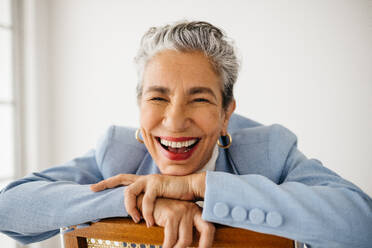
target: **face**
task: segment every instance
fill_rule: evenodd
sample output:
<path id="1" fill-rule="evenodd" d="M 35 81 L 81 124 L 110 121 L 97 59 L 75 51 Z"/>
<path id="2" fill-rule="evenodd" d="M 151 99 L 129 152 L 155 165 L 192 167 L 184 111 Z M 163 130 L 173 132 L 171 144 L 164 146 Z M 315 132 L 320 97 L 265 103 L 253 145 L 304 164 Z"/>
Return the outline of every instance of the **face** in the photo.
<path id="1" fill-rule="evenodd" d="M 215 72 L 207 58 L 200 52 L 181 52 L 170 50 L 165 50 L 155 55 L 148 63 L 144 72 L 142 95 L 139 100 L 141 132 L 144 141 L 147 148 L 162 174 L 175 175 L 186 175 L 195 172 L 203 167 L 210 158 L 219 136 L 226 134 L 228 121 L 235 107 L 235 101 L 225 111 L 222 106 L 222 96 L 219 76 Z"/>

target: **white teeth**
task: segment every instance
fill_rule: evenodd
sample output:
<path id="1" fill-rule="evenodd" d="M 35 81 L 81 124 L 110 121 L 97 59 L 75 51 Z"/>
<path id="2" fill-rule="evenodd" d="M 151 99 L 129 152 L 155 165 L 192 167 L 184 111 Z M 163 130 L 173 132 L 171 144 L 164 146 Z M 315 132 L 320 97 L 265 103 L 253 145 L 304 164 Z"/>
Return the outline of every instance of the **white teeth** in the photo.
<path id="1" fill-rule="evenodd" d="M 182 142 L 174 142 L 162 139 L 160 139 L 160 143 L 166 146 L 171 146 L 169 147 L 175 148 L 188 147 L 196 143 L 197 141 L 197 139 L 194 139 Z"/>
<path id="2" fill-rule="evenodd" d="M 161 144 L 166 145 L 164 146 L 169 146 L 169 144 L 167 140 L 160 139 Z"/>
<path id="3" fill-rule="evenodd" d="M 193 140 L 191 140 L 187 141 L 187 146 L 190 146 L 194 144 L 194 142 L 195 144 L 197 140 L 195 139 Z"/>

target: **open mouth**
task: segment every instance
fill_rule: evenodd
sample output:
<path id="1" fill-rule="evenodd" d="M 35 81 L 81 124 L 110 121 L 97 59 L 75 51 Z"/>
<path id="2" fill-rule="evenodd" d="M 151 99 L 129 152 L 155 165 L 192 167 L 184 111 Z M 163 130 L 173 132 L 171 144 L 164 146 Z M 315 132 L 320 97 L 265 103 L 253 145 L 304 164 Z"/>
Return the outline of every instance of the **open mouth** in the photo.
<path id="1" fill-rule="evenodd" d="M 182 138 L 177 140 L 179 141 L 173 141 L 159 137 L 156 138 L 160 145 L 166 150 L 172 153 L 181 154 L 187 153 L 191 151 L 199 142 L 202 139 L 198 138 Z"/>

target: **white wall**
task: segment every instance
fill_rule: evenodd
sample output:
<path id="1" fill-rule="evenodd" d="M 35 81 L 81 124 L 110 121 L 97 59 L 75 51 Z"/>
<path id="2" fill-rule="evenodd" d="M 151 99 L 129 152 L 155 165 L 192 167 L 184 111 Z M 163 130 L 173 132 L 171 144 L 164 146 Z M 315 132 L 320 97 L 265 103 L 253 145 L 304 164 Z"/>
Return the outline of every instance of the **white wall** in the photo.
<path id="1" fill-rule="evenodd" d="M 43 141 L 39 154 L 40 168 L 62 163 L 84 153 L 95 145 L 98 138 L 110 124 L 138 126 L 138 116 L 135 95 L 136 74 L 132 62 L 142 35 L 150 26 L 163 24 L 184 18 L 205 20 L 223 28 L 236 42 L 243 60 L 241 73 L 236 86 L 237 112 L 266 124 L 281 123 L 298 135 L 300 148 L 306 155 L 320 159 L 325 165 L 358 185 L 372 196 L 372 184 L 369 177 L 372 164 L 372 59 L 372 0 L 254 0 L 180 1 L 162 0 L 158 1 L 82 0 L 59 0 L 39 1 L 48 11 L 44 11 L 45 19 L 42 30 L 47 29 L 46 45 L 38 48 L 46 57 L 44 62 L 45 74 L 40 77 L 43 82 L 38 87 L 43 93 L 42 102 L 47 105 L 40 113 L 39 131 Z"/>
<path id="2" fill-rule="evenodd" d="M 371 1 L 339 0 L 295 1 L 274 0 L 256 1 L 204 1 L 153 1 L 53 0 L 50 6 L 49 35 L 51 131 L 51 163 L 61 163 L 83 153 L 95 145 L 96 140 L 110 124 L 137 126 L 138 118 L 135 96 L 136 75 L 132 62 L 142 34 L 152 25 L 159 25 L 182 18 L 207 20 L 223 28 L 236 42 L 242 57 L 242 69 L 235 90 L 238 105 L 237 112 L 266 124 L 282 123 L 298 135 L 300 148 L 306 155 L 320 159 L 327 166 L 358 185 L 372 196 L 372 184 L 369 177 L 372 164 L 372 74 L 372 14 Z"/>

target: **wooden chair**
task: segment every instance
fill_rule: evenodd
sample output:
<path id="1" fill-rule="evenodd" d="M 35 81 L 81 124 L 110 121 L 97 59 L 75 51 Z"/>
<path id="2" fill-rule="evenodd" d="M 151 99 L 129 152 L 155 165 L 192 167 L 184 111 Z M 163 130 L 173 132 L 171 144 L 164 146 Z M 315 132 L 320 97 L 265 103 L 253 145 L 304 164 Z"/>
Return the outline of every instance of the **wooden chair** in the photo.
<path id="1" fill-rule="evenodd" d="M 163 239 L 163 228 L 158 226 L 147 228 L 143 222 L 136 224 L 129 218 L 112 218 L 105 219 L 82 228 L 78 226 L 70 227 L 70 231 L 63 234 L 63 239 L 65 248 L 119 248 L 123 247 L 156 248 L 161 247 Z M 216 232 L 213 247 L 266 248 L 295 248 L 294 241 L 281 237 L 259 233 L 243 229 L 230 227 L 221 225 L 216 225 Z M 195 230 L 192 246 L 197 247 L 199 238 L 199 234 Z"/>

